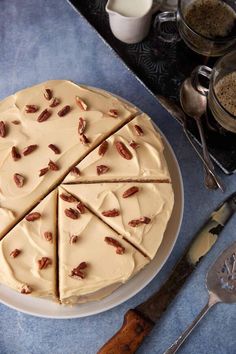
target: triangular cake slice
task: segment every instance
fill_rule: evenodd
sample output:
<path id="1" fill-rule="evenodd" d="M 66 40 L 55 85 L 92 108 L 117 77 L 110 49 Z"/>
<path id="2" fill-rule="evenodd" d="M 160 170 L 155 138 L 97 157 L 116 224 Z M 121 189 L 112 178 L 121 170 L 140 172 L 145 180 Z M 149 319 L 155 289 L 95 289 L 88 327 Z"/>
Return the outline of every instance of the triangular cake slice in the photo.
<path id="1" fill-rule="evenodd" d="M 138 183 L 104 183 L 68 185 L 64 185 L 65 190 L 70 194 L 78 196 L 82 202 L 100 218 L 116 231 L 121 234 L 144 253 L 152 259 L 155 255 L 162 241 L 166 227 L 172 212 L 174 201 L 174 195 L 171 183 Z"/>
<path id="2" fill-rule="evenodd" d="M 0 237 L 10 229 L 15 223 L 56 185 L 69 172 L 70 168 L 80 161 L 83 157 L 109 135 L 130 119 L 137 110 L 107 93 L 78 86 L 70 81 L 48 81 L 41 84 L 22 90 L 0 102 L 0 233 Z"/>
<path id="3" fill-rule="evenodd" d="M 43 200 L 22 220 L 0 241 L 0 283 L 9 287 L 25 295 L 29 294 L 32 296 L 50 298 L 57 298 L 56 283 L 56 265 L 57 261 L 56 246 L 56 221 L 57 199 L 57 191 L 53 191 Z"/>
<path id="4" fill-rule="evenodd" d="M 167 164 L 164 155 L 164 148 L 161 136 L 154 127 L 150 119 L 145 113 L 138 116 L 114 134 L 97 148 L 90 153 L 86 158 L 77 165 L 78 171 L 77 175 L 70 173 L 64 181 L 64 183 L 91 182 L 100 181 L 143 180 L 166 182 L 170 181 L 170 177 Z"/>
<path id="5" fill-rule="evenodd" d="M 124 283 L 148 263 L 148 259 L 127 242 L 80 203 L 78 203 L 76 189 L 74 189 L 74 197 L 67 198 L 67 194 L 63 188 L 59 188 L 59 257 L 60 261 L 59 266 L 59 287 L 60 299 L 62 303 L 77 303 L 98 300 L 108 295 L 123 283 Z"/>

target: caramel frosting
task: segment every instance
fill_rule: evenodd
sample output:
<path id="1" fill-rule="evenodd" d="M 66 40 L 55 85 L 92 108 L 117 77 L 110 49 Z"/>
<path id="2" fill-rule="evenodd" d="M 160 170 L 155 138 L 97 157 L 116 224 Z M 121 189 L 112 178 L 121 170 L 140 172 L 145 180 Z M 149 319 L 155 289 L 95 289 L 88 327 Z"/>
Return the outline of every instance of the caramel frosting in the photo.
<path id="1" fill-rule="evenodd" d="M 227 221 L 232 212 L 230 207 L 229 207 L 228 203 L 224 203 L 220 208 L 212 213 L 211 218 L 211 222 L 204 226 L 198 236 L 193 242 L 189 250 L 187 255 L 189 262 L 195 265 L 200 259 L 202 257 L 209 252 L 217 240 L 218 236 L 217 232 L 217 228 L 220 225 L 224 226 L 226 219 Z M 216 232 L 214 233 L 215 229 Z"/>
<path id="2" fill-rule="evenodd" d="M 70 81 L 48 81 L 32 87 L 22 90 L 0 102 L 0 217 L 1 221 L 0 232 L 0 238 L 26 213 L 57 184 L 68 173 L 72 166 L 79 162 L 83 157 L 109 135 L 130 119 L 132 115 L 136 114 L 137 110 L 107 93 L 79 86 Z M 48 172 L 39 178 L 40 169 L 42 174 Z"/>
<path id="3" fill-rule="evenodd" d="M 59 192 L 59 277 L 59 287 L 60 299 L 62 303 L 75 303 L 100 299 L 108 295 L 120 285 L 128 280 L 144 266 L 149 262 L 145 257 L 108 226 L 86 208 L 79 214 L 78 201 L 73 201 L 73 199 L 68 202 L 62 195 L 69 195 L 61 186 Z M 79 193 L 76 192 L 76 186 L 74 186 L 74 196 L 78 197 Z"/>
<path id="4" fill-rule="evenodd" d="M 193 265 L 197 264 L 201 257 L 208 253 L 217 240 L 218 236 L 215 234 L 213 234 L 207 230 L 203 230 L 201 233 L 193 243 L 188 253 L 188 259 Z"/>
<path id="5" fill-rule="evenodd" d="M 169 219 L 171 215 L 174 202 L 174 195 L 172 185 L 168 183 L 100 183 L 90 184 L 64 185 L 65 190 L 72 195 L 76 194 L 87 207 L 112 228 L 141 250 L 145 254 L 152 259 L 155 255 L 162 241 L 165 230 Z M 149 223 L 141 222 L 138 226 L 132 225 L 132 220 L 138 220 L 145 217 L 150 219 Z M 113 211 L 113 216 L 109 216 L 109 211 Z"/>
<path id="6" fill-rule="evenodd" d="M 150 118 L 125 102 L 103 91 L 77 85 L 68 81 L 48 81 L 33 87 L 20 91 L 0 102 L 0 270 L 0 282 L 21 293 L 36 296 L 54 298 L 59 297 L 62 304 L 70 304 L 98 300 L 108 295 L 142 269 L 155 255 L 162 241 L 165 230 L 173 208 L 174 196 L 161 137 L 152 124 Z M 64 178 L 64 183 L 57 187 Z"/>
<path id="7" fill-rule="evenodd" d="M 158 181 L 170 181 L 170 177 L 166 161 L 164 155 L 164 148 L 161 137 L 151 122 L 151 119 L 145 114 L 141 114 L 135 118 L 110 137 L 107 141 L 106 145 L 105 154 L 102 153 L 103 147 L 99 147 L 94 150 L 84 159 L 77 166 L 80 172 L 80 176 L 76 176 L 69 174 L 64 181 L 64 183 L 70 183 L 103 181 L 140 180 L 145 181 L 149 180 Z M 123 154 L 118 151 L 117 144 L 122 143 L 126 150 Z M 98 171 L 99 166 L 105 166 L 106 168 L 100 175 Z"/>
<path id="8" fill-rule="evenodd" d="M 57 192 L 53 191 L 25 218 L 16 225 L 0 242 L 0 282 L 5 285 L 25 295 L 29 292 L 32 296 L 56 298 L 56 216 Z M 36 217 L 41 216 L 33 221 L 26 221 Z"/>

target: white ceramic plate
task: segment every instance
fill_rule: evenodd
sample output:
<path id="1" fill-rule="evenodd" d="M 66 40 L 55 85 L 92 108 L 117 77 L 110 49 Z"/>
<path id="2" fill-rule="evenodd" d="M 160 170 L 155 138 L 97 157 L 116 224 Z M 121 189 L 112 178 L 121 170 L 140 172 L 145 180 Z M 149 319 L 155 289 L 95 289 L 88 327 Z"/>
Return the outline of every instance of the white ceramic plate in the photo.
<path id="1" fill-rule="evenodd" d="M 158 127 L 154 126 L 162 135 L 165 148 L 165 157 L 167 161 L 172 180 L 175 197 L 175 202 L 173 211 L 170 219 L 161 245 L 154 259 L 141 271 L 133 278 L 125 284 L 121 286 L 111 295 L 100 301 L 71 306 L 63 306 L 46 299 L 35 298 L 28 296 L 24 296 L 0 284 L 0 302 L 16 310 L 32 315 L 41 317 L 50 318 L 62 319 L 83 317 L 93 315 L 110 309 L 124 302 L 134 296 L 146 286 L 159 272 L 167 260 L 174 246 L 177 239 L 182 220 L 184 203 L 183 184 L 181 173 L 176 157 L 170 145 L 167 140 L 160 131 Z"/>

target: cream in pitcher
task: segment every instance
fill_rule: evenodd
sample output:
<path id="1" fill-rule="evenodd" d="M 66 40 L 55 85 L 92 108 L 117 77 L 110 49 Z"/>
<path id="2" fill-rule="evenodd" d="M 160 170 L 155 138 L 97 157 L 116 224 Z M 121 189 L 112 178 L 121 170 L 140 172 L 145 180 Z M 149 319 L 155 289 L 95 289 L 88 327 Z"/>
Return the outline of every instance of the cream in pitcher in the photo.
<path id="1" fill-rule="evenodd" d="M 139 42 L 143 40 L 147 35 L 149 31 L 151 23 L 152 14 L 159 9 L 160 5 L 162 1 L 160 0 L 152 1 L 154 0 L 108 0 L 106 7 L 106 10 L 109 15 L 109 19 L 110 27 L 115 37 L 124 42 L 130 44 Z"/>
<path id="2" fill-rule="evenodd" d="M 118 13 L 124 16 L 129 17 L 139 17 L 143 15 L 150 10 L 150 9 L 152 5 L 152 1 L 150 0 L 111 0 L 110 3 L 109 8 Z"/>

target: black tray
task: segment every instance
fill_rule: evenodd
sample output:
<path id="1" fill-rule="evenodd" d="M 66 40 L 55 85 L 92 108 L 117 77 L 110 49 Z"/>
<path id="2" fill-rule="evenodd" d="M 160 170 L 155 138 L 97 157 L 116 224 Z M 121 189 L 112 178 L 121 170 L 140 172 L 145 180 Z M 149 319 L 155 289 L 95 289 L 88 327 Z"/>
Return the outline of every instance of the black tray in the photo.
<path id="1" fill-rule="evenodd" d="M 199 55 L 190 50 L 181 40 L 174 43 L 165 43 L 158 38 L 156 31 L 152 28 L 147 38 L 140 43 L 130 45 L 123 43 L 115 38 L 112 33 L 109 26 L 108 16 L 105 11 L 105 7 L 107 0 L 68 0 L 69 3 L 84 16 L 87 20 L 99 33 L 105 40 L 117 53 L 126 64 L 160 102 L 172 115 L 178 119 L 178 114 L 180 114 L 179 91 L 181 84 L 185 78 L 189 76 L 192 71 L 197 65 L 206 64 L 206 58 Z M 210 115 L 206 114 L 206 118 L 204 121 L 204 129 L 206 134 L 207 144 L 212 157 L 225 173 L 230 174 L 236 172 L 236 135 L 225 132 L 217 125 Z M 199 143 L 199 137 L 197 128 L 194 120 L 188 119 L 188 129 Z M 212 58 L 207 61 L 208 66 L 213 67 L 216 59 Z M 175 28 L 167 28 L 171 31 L 175 31 Z"/>

